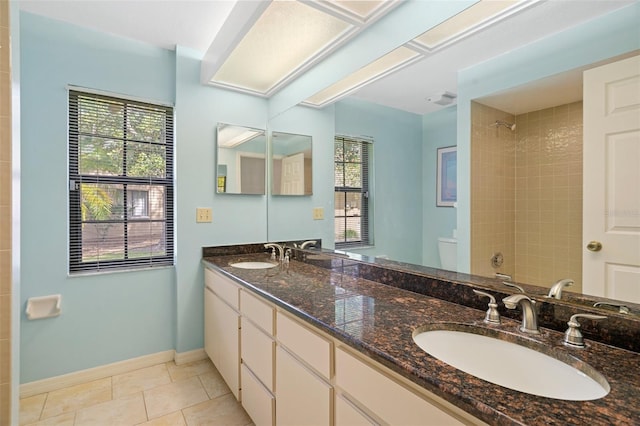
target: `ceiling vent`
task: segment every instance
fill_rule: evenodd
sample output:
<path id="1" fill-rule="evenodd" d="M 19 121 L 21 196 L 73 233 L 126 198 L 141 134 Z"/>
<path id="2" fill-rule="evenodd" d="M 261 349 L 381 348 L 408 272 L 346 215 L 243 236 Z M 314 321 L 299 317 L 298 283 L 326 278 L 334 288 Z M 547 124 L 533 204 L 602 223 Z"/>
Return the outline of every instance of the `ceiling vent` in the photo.
<path id="1" fill-rule="evenodd" d="M 443 91 L 431 96 L 426 99 L 429 103 L 433 103 L 439 105 L 445 106 L 454 103 L 457 95 L 451 92 Z"/>

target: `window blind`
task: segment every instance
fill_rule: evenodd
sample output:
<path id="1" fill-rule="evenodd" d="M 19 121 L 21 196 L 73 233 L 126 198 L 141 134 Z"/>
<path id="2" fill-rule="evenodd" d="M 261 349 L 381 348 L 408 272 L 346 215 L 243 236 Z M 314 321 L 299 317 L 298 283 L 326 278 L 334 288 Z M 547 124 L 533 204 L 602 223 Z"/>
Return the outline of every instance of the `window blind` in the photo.
<path id="1" fill-rule="evenodd" d="M 335 246 L 339 248 L 362 246 L 371 244 L 369 200 L 370 195 L 369 188 L 369 170 L 371 141 L 343 136 L 335 136 L 335 198 L 334 202 L 335 212 Z"/>
<path id="2" fill-rule="evenodd" d="M 173 144 L 173 108 L 101 95 L 69 90 L 69 272 L 97 271 L 169 265 L 173 264 L 174 231 Z"/>

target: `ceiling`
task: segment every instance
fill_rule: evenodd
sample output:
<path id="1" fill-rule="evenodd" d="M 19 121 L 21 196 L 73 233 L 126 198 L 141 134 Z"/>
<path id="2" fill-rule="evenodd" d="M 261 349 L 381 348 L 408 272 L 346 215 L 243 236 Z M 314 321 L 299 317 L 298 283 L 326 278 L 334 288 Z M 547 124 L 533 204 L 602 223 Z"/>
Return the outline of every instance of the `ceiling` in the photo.
<path id="1" fill-rule="evenodd" d="M 457 71 L 469 67 L 633 3 L 638 0 L 549 0 L 545 1 L 525 0 L 520 3 L 526 6 L 497 21 L 476 30 L 469 36 L 423 54 L 419 59 L 351 92 L 350 96 L 422 115 L 443 108 L 425 100 L 444 91 L 457 93 Z M 226 21 L 231 20 L 236 1 L 144 0 L 21 0 L 20 5 L 21 10 L 170 49 L 179 45 L 205 53 L 212 48 Z M 519 96 L 507 92 L 483 99 L 483 103 L 515 114 L 530 111 L 581 99 L 582 85 L 580 69 L 528 85 Z M 316 3 L 325 8 L 335 7 L 336 4 L 357 6 L 358 2 L 323 0 Z M 542 98 L 533 95 L 540 92 L 541 87 L 550 88 L 555 97 L 546 96 Z M 238 27 L 236 40 L 249 29 Z M 402 2 L 391 1 L 396 9 L 404 7 Z M 435 0 L 413 0 L 418 1 L 439 1 Z"/>

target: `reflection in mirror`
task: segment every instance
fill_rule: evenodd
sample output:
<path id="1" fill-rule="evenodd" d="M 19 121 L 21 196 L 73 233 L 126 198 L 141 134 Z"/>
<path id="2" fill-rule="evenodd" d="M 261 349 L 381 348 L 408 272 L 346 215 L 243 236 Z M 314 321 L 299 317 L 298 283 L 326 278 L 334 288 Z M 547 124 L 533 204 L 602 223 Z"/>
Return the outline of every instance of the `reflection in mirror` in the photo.
<path id="1" fill-rule="evenodd" d="M 272 132 L 272 195 L 312 195 L 312 136 L 277 132 Z"/>
<path id="2" fill-rule="evenodd" d="M 266 172 L 266 137 L 265 130 L 232 125 L 223 123 L 219 123 L 217 127 L 217 161 L 216 165 L 217 193 L 242 194 L 253 194 L 264 195 L 266 186 L 265 180 Z"/>
<path id="3" fill-rule="evenodd" d="M 640 294 L 631 282 L 639 280 L 634 262 L 618 240 L 608 239 L 608 257 L 592 255 L 589 240 L 603 239 L 603 231 L 614 227 L 604 225 L 607 212 L 633 211 L 613 205 L 619 200 L 612 198 L 603 206 L 604 195 L 596 196 L 594 201 L 586 202 L 594 198 L 595 186 L 586 184 L 598 172 L 602 173 L 599 182 L 615 182 L 605 176 L 606 168 L 599 155 L 586 156 L 586 152 L 605 152 L 599 146 L 606 141 L 594 127 L 598 120 L 586 120 L 587 112 L 600 111 L 603 107 L 597 108 L 600 98 L 587 96 L 590 87 L 586 82 L 577 86 L 578 94 L 570 99 L 560 98 L 560 87 L 546 96 L 550 103 L 526 110 L 520 101 L 518 111 L 506 113 L 510 100 L 531 98 L 533 89 L 540 100 L 540 81 L 472 102 L 471 109 L 471 239 L 471 274 L 494 277 L 497 272 L 512 275 L 515 281 L 547 288 L 566 277 L 576 282 L 562 293 L 562 299 L 598 308 L 629 313 L 640 307 Z M 619 198 L 620 202 L 629 202 L 634 191 L 629 179 L 621 179 L 614 191 L 625 195 Z M 497 268 L 488 261 L 496 250 L 504 254 L 504 263 Z M 574 73 L 566 73 L 564 80 L 581 79 L 582 69 Z M 615 165 L 618 176 L 629 176 L 629 172 L 621 172 L 623 165 Z M 625 259 L 614 260 L 615 253 L 622 253 Z M 583 87 L 585 91 L 584 101 L 580 97 Z M 588 170 L 589 174 L 583 176 L 583 170 Z M 625 265 L 623 271 L 617 265 Z"/>

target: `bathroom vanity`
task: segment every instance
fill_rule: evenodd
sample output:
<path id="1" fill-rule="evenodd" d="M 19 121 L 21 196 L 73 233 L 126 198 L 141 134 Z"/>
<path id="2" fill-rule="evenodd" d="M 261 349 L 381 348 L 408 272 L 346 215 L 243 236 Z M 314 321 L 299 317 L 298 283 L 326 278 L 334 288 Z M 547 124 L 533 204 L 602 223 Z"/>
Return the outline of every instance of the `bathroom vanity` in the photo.
<path id="1" fill-rule="evenodd" d="M 434 277 L 399 264 L 374 265 L 326 250 L 312 251 L 293 250 L 294 259 L 284 265 L 272 260 L 261 245 L 203 249 L 205 273 L 205 350 L 256 424 L 302 424 L 312 419 L 315 424 L 343 425 L 366 424 L 632 424 L 640 418 L 640 379 L 636 373 L 640 362 L 639 352 L 587 339 L 585 349 L 563 346 L 563 332 L 547 328 L 544 309 L 556 310 L 562 316 L 574 311 L 559 304 L 542 309 L 540 335 L 526 335 L 518 330 L 521 321 L 503 315 L 501 324 L 483 323 L 487 302 L 473 294 L 472 287 L 484 288 L 501 299 L 500 294 L 480 285 L 442 276 Z M 470 327 L 478 332 L 540 350 L 573 366 L 585 374 L 599 373 L 611 390 L 605 396 L 594 400 L 574 401 L 537 396 L 494 384 L 457 369 L 423 351 L 413 340 L 415 331 L 436 327 Z M 438 293 L 441 286 L 449 285 L 450 293 L 465 303 L 454 303 L 443 298 L 420 294 L 419 287 L 430 288 L 427 292 Z M 240 262 L 262 262 L 275 265 L 261 270 L 229 266 Z M 401 282 L 415 291 L 398 288 Z M 474 357 L 474 348 L 470 347 L 467 354 Z M 509 315 L 501 306 L 500 313 Z"/>

